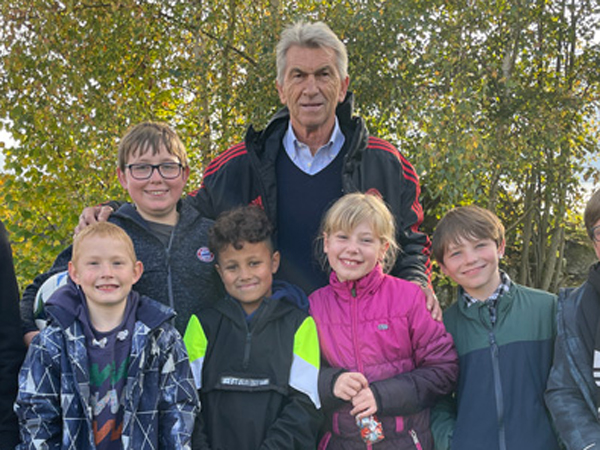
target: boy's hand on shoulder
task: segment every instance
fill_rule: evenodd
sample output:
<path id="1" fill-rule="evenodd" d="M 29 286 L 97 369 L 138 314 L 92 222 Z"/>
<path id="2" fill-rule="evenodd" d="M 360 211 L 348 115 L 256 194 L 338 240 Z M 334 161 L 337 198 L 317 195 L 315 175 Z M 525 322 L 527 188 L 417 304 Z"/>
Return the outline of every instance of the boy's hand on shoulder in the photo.
<path id="1" fill-rule="evenodd" d="M 88 207 L 84 208 L 84 209 L 79 217 L 79 221 L 74 231 L 74 234 L 77 235 L 87 226 L 97 222 L 103 222 L 107 221 L 111 214 L 114 212 L 112 207 L 107 205 L 97 205 L 99 206 Z"/>
<path id="2" fill-rule="evenodd" d="M 352 400 L 359 392 L 368 387 L 368 382 L 366 378 L 363 374 L 356 372 L 345 372 L 338 377 L 334 385 L 333 392 L 334 396 L 341 399 L 341 400 L 348 401 Z"/>
<path id="3" fill-rule="evenodd" d="M 377 412 L 377 404 L 373 393 L 370 387 L 366 387 L 360 391 L 357 395 L 352 398 L 353 409 L 349 412 L 358 419 L 361 419 L 372 415 Z"/>

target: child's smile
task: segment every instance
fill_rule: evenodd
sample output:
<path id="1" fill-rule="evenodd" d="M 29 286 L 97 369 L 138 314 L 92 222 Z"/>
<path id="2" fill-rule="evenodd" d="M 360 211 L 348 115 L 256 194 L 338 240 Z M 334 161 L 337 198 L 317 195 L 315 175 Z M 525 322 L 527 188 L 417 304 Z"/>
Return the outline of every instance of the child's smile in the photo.
<path id="1" fill-rule="evenodd" d="M 443 262 L 440 266 L 443 272 L 464 288 L 469 295 L 480 300 L 486 300 L 500 284 L 499 259 L 504 250 L 503 244 L 500 249 L 492 239 L 477 239 L 473 240 L 463 239 L 456 243 L 451 243 L 446 250 Z"/>
<path id="2" fill-rule="evenodd" d="M 329 264 L 334 271 L 340 281 L 357 280 L 366 275 L 373 270 L 378 261 L 382 260 L 388 246 L 383 244 L 378 236 L 376 236 L 370 223 L 363 221 L 358 225 L 349 233 L 340 230 L 329 235 L 324 235 L 324 250 L 328 257 Z"/>

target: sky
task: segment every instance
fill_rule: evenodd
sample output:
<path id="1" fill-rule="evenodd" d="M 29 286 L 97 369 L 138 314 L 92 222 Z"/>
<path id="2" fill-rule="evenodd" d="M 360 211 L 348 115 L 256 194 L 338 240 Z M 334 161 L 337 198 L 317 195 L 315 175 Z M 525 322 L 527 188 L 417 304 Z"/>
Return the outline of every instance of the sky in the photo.
<path id="1" fill-rule="evenodd" d="M 5 147 L 10 147 L 14 146 L 14 141 L 9 133 L 3 130 L 0 130 L 0 142 L 3 142 Z M 0 151 L 0 171 L 3 171 L 4 163 L 4 153 L 1 148 Z"/>

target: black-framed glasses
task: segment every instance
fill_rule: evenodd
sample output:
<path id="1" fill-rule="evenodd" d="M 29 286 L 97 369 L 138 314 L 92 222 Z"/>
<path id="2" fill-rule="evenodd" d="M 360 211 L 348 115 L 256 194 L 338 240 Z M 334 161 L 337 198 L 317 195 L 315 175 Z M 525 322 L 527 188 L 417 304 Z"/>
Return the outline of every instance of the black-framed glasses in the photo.
<path id="1" fill-rule="evenodd" d="M 598 242 L 600 242 L 600 225 L 595 225 L 597 226 L 592 227 L 590 231 L 593 241 Z"/>
<path id="2" fill-rule="evenodd" d="M 130 170 L 130 171 L 133 178 L 139 180 L 145 180 L 150 178 L 156 169 L 163 179 L 176 179 L 181 173 L 184 166 L 180 163 L 168 162 L 170 163 L 163 163 L 155 165 L 151 164 L 142 163 L 130 164 L 125 167 Z"/>

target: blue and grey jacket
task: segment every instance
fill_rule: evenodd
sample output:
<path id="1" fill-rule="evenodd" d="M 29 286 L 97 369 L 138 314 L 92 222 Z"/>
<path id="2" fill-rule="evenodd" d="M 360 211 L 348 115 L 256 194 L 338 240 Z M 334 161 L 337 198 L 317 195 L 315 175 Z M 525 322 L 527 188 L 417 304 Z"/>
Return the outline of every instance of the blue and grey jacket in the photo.
<path id="1" fill-rule="evenodd" d="M 85 336 L 76 315 L 76 305 L 84 301 L 83 296 L 73 283 L 68 283 L 51 298 L 47 311 L 51 318 L 49 324 L 32 342 L 19 376 L 19 391 L 15 409 L 19 419 L 22 443 L 17 450 L 48 448 L 70 450 L 95 450 L 90 397 L 90 375 Z M 190 449 L 195 418 L 199 410 L 199 403 L 187 354 L 180 335 L 168 322 L 174 315 L 172 310 L 146 297 L 140 297 L 131 343 L 130 359 L 122 404 L 124 411 L 121 441 L 124 450 Z"/>

